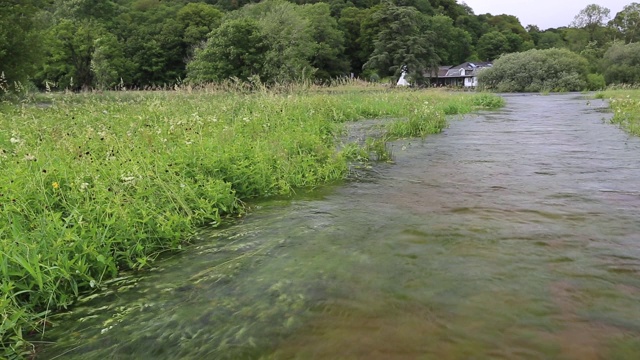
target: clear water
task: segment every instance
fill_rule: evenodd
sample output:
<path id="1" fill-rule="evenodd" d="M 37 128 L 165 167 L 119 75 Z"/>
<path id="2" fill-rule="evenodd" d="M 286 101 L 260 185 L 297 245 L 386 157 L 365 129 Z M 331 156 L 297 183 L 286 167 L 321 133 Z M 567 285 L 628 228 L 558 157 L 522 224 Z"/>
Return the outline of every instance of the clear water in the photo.
<path id="1" fill-rule="evenodd" d="M 180 254 L 157 263 L 157 268 L 140 276 L 127 276 L 111 284 L 100 296 L 89 297 L 68 312 L 51 319 L 55 326 L 45 335 L 38 359 L 383 359 L 640 359 L 640 142 L 607 122 L 606 104 L 574 94 L 543 96 L 508 96 L 504 110 L 454 120 L 444 134 L 392 143 L 395 164 L 379 164 L 355 181 L 291 199 L 262 203 L 251 215 L 226 229 L 207 232 L 197 244 Z"/>

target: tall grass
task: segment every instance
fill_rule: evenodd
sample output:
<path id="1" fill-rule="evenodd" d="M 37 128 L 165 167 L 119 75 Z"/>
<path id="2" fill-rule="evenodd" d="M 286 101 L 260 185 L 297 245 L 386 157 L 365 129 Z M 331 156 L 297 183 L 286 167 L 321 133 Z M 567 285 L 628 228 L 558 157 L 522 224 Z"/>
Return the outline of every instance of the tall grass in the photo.
<path id="1" fill-rule="evenodd" d="M 35 103 L 2 104 L 0 116 L 0 332 L 5 357 L 21 356 L 33 350 L 23 336 L 46 331 L 48 312 L 71 305 L 78 294 L 99 290 L 105 281 L 116 276 L 122 269 L 144 269 L 162 252 L 180 250 L 201 226 L 216 226 L 227 217 L 241 215 L 245 210 L 245 202 L 251 198 L 290 194 L 297 188 L 311 187 L 346 178 L 350 156 L 363 154 L 351 146 L 337 147 L 344 131 L 341 123 L 368 118 L 390 118 L 389 132 L 394 136 L 421 136 L 439 131 L 446 126 L 445 115 L 501 106 L 503 100 L 493 95 L 448 94 L 440 92 L 375 89 L 352 89 L 335 93 L 320 91 L 227 91 L 212 88 L 156 92 L 111 92 L 87 94 L 49 94 L 35 96 Z"/>
<path id="2" fill-rule="evenodd" d="M 631 88 L 624 88 L 620 89 L 613 89 L 598 93 L 595 97 L 602 99 L 608 99 L 610 107 L 614 114 L 611 120 L 611 122 L 618 125 L 626 131 L 635 136 L 640 136 L 640 90 Z"/>

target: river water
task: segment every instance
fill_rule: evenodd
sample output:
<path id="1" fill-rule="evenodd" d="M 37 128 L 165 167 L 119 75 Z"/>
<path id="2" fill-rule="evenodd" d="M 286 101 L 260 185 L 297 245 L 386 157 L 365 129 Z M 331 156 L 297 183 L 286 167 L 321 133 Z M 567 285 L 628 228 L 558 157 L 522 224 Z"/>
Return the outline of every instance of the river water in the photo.
<path id="1" fill-rule="evenodd" d="M 37 359 L 445 359 L 640 359 L 640 141 L 607 122 L 606 103 L 577 94 L 506 96 L 507 105 L 503 110 L 455 119 L 443 134 L 389 144 L 395 160 L 358 173 L 353 181 L 289 199 L 263 202 L 248 216 L 226 229 L 205 232 L 197 243 L 184 252 L 156 263 L 157 268 L 140 276 L 126 276 L 112 283 L 100 296 L 86 298 L 68 312 L 50 319 L 56 326 L 46 333 Z"/>

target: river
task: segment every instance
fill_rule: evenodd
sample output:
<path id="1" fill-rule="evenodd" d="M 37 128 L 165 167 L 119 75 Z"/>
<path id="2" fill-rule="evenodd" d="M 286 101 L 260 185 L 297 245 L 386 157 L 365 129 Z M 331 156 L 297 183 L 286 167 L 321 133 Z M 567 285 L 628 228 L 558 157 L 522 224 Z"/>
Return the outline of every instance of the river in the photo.
<path id="1" fill-rule="evenodd" d="M 154 269 L 141 275 L 128 275 L 114 281 L 99 295 L 86 298 L 67 312 L 51 318 L 53 325 L 42 340 L 37 359 L 547 359 L 640 359 L 640 142 L 610 123 L 605 102 L 577 94 L 554 95 L 506 95 L 507 106 L 499 111 L 455 118 L 442 134 L 390 143 L 395 162 L 377 164 L 347 182 L 291 198 L 260 202 L 251 214 L 228 228 L 204 231 L 197 243 L 178 255 L 158 261 Z"/>

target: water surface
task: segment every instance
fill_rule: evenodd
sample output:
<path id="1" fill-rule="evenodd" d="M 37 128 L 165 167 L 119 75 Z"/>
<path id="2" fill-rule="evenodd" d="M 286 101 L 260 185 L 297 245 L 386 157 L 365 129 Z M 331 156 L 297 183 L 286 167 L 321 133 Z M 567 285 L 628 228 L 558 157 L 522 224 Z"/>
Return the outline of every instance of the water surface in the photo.
<path id="1" fill-rule="evenodd" d="M 640 359 L 640 142 L 609 123 L 604 103 L 575 94 L 545 96 L 507 96 L 507 106 L 501 111 L 454 119 L 444 134 L 392 143 L 395 163 L 376 165 L 351 182 L 294 198 L 263 203 L 250 215 L 227 229 L 209 231 L 189 250 L 158 263 L 156 269 L 141 276 L 127 276 L 113 283 L 103 295 L 85 300 L 69 312 L 51 320 L 57 325 L 46 334 L 39 358 L 100 359 L 490 359 Z"/>

